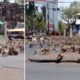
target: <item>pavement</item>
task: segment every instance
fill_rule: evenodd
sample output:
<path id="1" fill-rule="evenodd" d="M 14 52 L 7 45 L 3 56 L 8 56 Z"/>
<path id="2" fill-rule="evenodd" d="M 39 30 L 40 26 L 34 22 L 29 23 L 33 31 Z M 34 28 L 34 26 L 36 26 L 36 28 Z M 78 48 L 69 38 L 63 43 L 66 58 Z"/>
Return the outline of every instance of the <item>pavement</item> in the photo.
<path id="1" fill-rule="evenodd" d="M 0 80 L 24 80 L 24 54 L 22 53 L 16 56 L 7 56 L 3 57 L 0 53 Z"/>
<path id="2" fill-rule="evenodd" d="M 8 56 L 4 57 L 0 56 L 0 80 L 24 80 L 24 54 L 20 54 L 17 56 Z"/>
<path id="3" fill-rule="evenodd" d="M 53 54 L 39 55 L 39 54 L 31 56 L 32 57 L 28 57 L 26 61 L 37 62 L 56 62 L 56 61 L 58 54 L 57 53 L 53 53 Z M 80 54 L 76 53 L 72 53 L 68 52 L 69 53 L 63 53 L 63 57 L 64 56 L 62 60 L 60 61 L 63 62 L 77 62 L 78 60 L 79 58 L 80 60 Z"/>
<path id="4" fill-rule="evenodd" d="M 3 57 L 0 53 L 0 80 L 24 80 L 24 54 L 22 53 L 18 54 L 20 55 L 14 56 L 7 56 Z M 7 42 L 7 37 L 0 35 L 0 42 L 1 44 L 5 44 L 6 40 Z"/>
<path id="5" fill-rule="evenodd" d="M 1 44 L 5 44 L 8 39 L 8 38 L 2 35 L 0 35 L 0 42 Z"/>
<path id="6" fill-rule="evenodd" d="M 8 56 L 4 57 L 0 56 L 0 67 L 7 67 L 16 68 L 20 68 L 20 69 L 24 68 L 24 54 L 20 54 L 16 56 Z"/>
<path id="7" fill-rule="evenodd" d="M 3 67 L 5 68 L 1 67 L 3 68 L 0 67 L 0 80 L 24 80 L 24 70 L 23 69 L 11 68 L 7 68 Z"/>

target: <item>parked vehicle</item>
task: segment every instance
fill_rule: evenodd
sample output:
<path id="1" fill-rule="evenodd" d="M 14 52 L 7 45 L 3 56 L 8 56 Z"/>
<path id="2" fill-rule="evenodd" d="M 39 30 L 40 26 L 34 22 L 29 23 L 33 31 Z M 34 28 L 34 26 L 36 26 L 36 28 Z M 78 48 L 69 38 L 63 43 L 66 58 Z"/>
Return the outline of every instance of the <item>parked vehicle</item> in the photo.
<path id="1" fill-rule="evenodd" d="M 20 38 L 24 38 L 24 31 L 25 31 L 24 27 L 24 23 L 17 23 L 16 27 L 13 29 L 9 29 L 8 28 L 7 33 L 9 37 Z"/>

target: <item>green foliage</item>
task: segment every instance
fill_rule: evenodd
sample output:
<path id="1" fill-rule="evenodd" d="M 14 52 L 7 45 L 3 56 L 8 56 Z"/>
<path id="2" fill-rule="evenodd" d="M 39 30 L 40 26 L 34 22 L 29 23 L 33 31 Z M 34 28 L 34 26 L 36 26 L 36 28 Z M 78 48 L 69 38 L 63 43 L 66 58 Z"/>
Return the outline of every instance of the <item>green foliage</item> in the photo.
<path id="1" fill-rule="evenodd" d="M 29 3 L 25 5 L 25 11 L 26 17 L 25 22 L 26 30 L 27 30 L 31 29 L 29 30 L 34 31 L 34 19 L 36 10 L 35 9 L 35 5 L 33 1 L 31 2 L 29 2 Z"/>
<path id="2" fill-rule="evenodd" d="M 30 22 L 26 17 L 25 19 L 25 30 L 29 30 L 30 26 Z"/>
<path id="3" fill-rule="evenodd" d="M 77 15 L 75 14 L 80 13 L 80 2 L 76 1 L 72 2 L 74 3 L 71 3 L 70 7 L 72 8 L 72 15 Z"/>
<path id="4" fill-rule="evenodd" d="M 38 15 L 40 16 L 37 16 L 37 21 L 40 22 L 41 22 L 43 18 L 42 19 L 42 15 Z"/>
<path id="5" fill-rule="evenodd" d="M 34 2 L 28 2 L 30 3 L 25 5 L 25 9 L 26 15 L 31 15 L 35 13 L 35 7 Z"/>
<path id="6" fill-rule="evenodd" d="M 1 33 L 0 31 L 0 35 L 4 35 L 4 31 L 2 31 Z"/>
<path id="7" fill-rule="evenodd" d="M 76 1 L 75 1 L 71 3 L 70 6 L 63 9 L 63 12 L 65 16 L 68 23 L 68 30 L 71 26 L 70 20 L 74 17 L 77 15 L 76 14 L 80 13 L 80 2 Z"/>
<path id="8" fill-rule="evenodd" d="M 72 17 L 72 11 L 71 13 L 72 9 L 70 8 L 66 8 L 64 11 L 64 13 L 66 17 L 66 18 L 71 19 Z"/>
<path id="9" fill-rule="evenodd" d="M 76 1 L 75 1 L 71 3 L 69 7 L 64 9 L 63 11 L 65 16 L 66 16 L 66 18 L 70 19 L 78 13 L 80 13 L 80 2 Z"/>
<path id="10" fill-rule="evenodd" d="M 41 22 L 41 24 L 40 22 L 42 32 L 45 32 L 46 30 L 46 23 L 43 19 Z"/>
<path id="11" fill-rule="evenodd" d="M 46 6 L 43 5 L 41 8 L 44 19 L 46 20 Z"/>
<path id="12" fill-rule="evenodd" d="M 59 21 L 58 28 L 60 33 L 61 32 L 63 31 L 63 25 L 62 21 Z"/>
<path id="13" fill-rule="evenodd" d="M 31 3 L 30 1 L 29 4 L 25 5 L 26 19 L 25 19 L 25 28 L 26 28 L 26 31 L 31 30 L 31 29 L 33 30 L 34 29 L 35 31 L 38 31 L 38 30 L 42 32 L 44 32 L 46 30 L 46 11 L 45 11 L 46 10 L 46 7 L 45 6 L 42 6 L 41 10 L 42 9 L 42 12 L 38 12 L 38 11 L 36 11 L 37 9 L 35 9 L 35 5 L 34 5 L 34 2 Z M 34 27 L 33 26 L 34 26 Z M 32 27 L 33 27 L 33 28 Z"/>
<path id="14" fill-rule="evenodd" d="M 39 14 L 41 15 L 38 15 L 35 19 L 35 27 L 37 30 L 41 30 L 43 33 L 46 29 L 46 22 L 44 20 L 43 15 Z"/>
<path id="15" fill-rule="evenodd" d="M 59 32 L 62 32 L 63 30 L 68 28 L 68 25 L 65 24 L 61 21 L 60 20 L 58 26 Z"/>
<path id="16" fill-rule="evenodd" d="M 8 0 L 4 0 L 4 2 L 8 2 Z"/>

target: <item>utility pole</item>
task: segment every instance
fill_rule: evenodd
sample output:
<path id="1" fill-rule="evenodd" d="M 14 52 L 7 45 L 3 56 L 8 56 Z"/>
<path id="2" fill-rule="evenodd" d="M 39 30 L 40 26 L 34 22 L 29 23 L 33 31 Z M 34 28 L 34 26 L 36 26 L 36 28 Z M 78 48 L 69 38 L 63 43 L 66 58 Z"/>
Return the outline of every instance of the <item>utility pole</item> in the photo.
<path id="1" fill-rule="evenodd" d="M 7 36 L 7 23 L 6 21 L 4 26 L 5 30 L 5 36 Z"/>
<path id="2" fill-rule="evenodd" d="M 46 0 L 46 29 L 49 34 L 49 11 L 48 2 Z"/>

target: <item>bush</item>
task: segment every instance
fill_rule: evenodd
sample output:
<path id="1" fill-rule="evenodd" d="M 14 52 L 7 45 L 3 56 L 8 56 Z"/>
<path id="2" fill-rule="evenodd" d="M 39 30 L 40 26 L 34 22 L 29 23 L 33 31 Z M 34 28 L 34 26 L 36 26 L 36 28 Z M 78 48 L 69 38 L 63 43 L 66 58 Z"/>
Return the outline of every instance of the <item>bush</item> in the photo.
<path id="1" fill-rule="evenodd" d="M 61 21 L 59 21 L 58 27 L 60 34 L 63 30 L 63 22 Z"/>
<path id="2" fill-rule="evenodd" d="M 0 32 L 0 35 L 4 35 L 4 32 Z"/>

